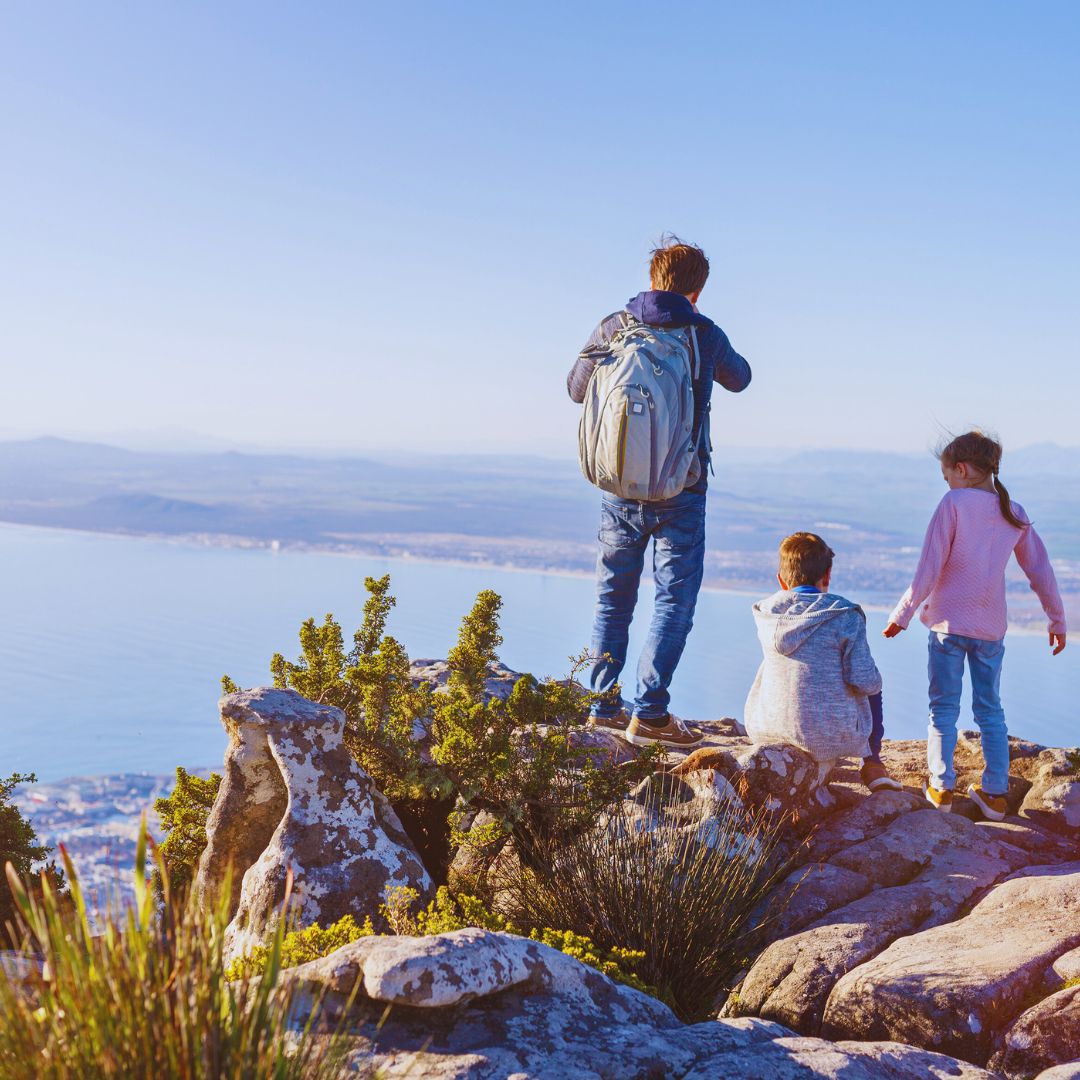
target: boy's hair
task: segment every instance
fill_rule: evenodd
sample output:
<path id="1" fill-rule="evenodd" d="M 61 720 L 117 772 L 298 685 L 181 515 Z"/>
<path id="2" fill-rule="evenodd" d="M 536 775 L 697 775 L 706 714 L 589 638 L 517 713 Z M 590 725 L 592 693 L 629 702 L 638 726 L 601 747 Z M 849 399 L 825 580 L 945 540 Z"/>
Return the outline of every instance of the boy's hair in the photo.
<path id="1" fill-rule="evenodd" d="M 700 291 L 706 283 L 709 273 L 709 261 L 700 247 L 682 242 L 677 236 L 668 234 L 662 237 L 657 247 L 651 252 L 650 279 L 654 289 L 689 295 Z"/>
<path id="2" fill-rule="evenodd" d="M 835 553 L 820 536 L 809 532 L 799 532 L 789 536 L 782 541 L 779 550 L 779 573 L 789 588 L 801 585 L 814 585 L 823 578 L 831 569 Z"/>
<path id="3" fill-rule="evenodd" d="M 1000 443 L 988 434 L 976 429 L 953 438 L 937 451 L 938 460 L 952 469 L 963 461 L 985 476 L 992 474 L 994 486 L 997 493 L 1002 514 L 1006 520 L 1016 528 L 1027 529 L 1028 522 L 1021 520 L 1012 509 L 1011 499 L 1008 491 L 998 476 L 1003 449 Z"/>

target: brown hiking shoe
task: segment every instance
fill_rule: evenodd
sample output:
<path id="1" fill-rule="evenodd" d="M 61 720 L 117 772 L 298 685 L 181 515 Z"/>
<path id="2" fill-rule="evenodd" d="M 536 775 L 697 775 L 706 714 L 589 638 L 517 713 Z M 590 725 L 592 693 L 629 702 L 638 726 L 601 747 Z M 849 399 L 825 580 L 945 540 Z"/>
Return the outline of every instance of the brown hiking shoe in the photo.
<path id="1" fill-rule="evenodd" d="M 863 784 L 872 792 L 882 790 L 892 790 L 899 791 L 903 790 L 903 784 L 891 777 L 883 764 L 877 761 L 865 761 L 860 771 L 860 778 Z"/>
<path id="2" fill-rule="evenodd" d="M 589 719 L 589 725 L 596 728 L 612 732 L 621 736 L 625 734 L 630 718 L 624 708 L 613 716 L 608 717 L 592 715 Z"/>
<path id="3" fill-rule="evenodd" d="M 979 787 L 972 785 L 967 788 L 967 794 L 980 809 L 984 816 L 990 820 L 997 821 L 1003 820 L 1007 812 L 1007 798 L 1003 795 L 991 795 L 985 792 Z"/>
<path id="4" fill-rule="evenodd" d="M 953 792 L 950 790 L 939 790 L 935 788 L 929 782 L 923 788 L 924 794 L 928 802 L 933 806 L 943 812 L 948 813 L 952 812 Z"/>
<path id="5" fill-rule="evenodd" d="M 626 730 L 625 738 L 632 744 L 645 746 L 657 744 L 678 749 L 688 749 L 698 746 L 703 740 L 703 735 L 669 713 L 665 717 L 647 720 L 636 717 L 632 718 Z"/>

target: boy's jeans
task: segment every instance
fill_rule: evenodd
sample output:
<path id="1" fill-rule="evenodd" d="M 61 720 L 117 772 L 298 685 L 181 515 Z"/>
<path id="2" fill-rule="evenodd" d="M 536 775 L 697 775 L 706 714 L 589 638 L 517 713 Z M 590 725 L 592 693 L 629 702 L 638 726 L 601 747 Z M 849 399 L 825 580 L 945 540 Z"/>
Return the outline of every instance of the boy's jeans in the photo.
<path id="1" fill-rule="evenodd" d="M 972 685 L 974 718 L 980 730 L 984 763 L 981 786 L 988 795 L 1002 795 L 1008 792 L 1009 762 L 1008 734 L 999 694 L 1001 668 L 1005 642 L 980 640 L 959 635 L 931 632 L 929 638 L 929 679 L 930 721 L 928 731 L 928 765 L 933 786 L 939 790 L 951 790 L 955 784 L 956 774 L 953 764 L 965 658 L 969 667 Z"/>
<path id="2" fill-rule="evenodd" d="M 880 692 L 869 696 L 869 702 L 872 718 L 872 726 L 869 738 L 869 756 L 864 760 L 881 764 L 880 754 L 884 735 L 883 708 L 882 693 Z"/>
<path id="3" fill-rule="evenodd" d="M 629 632 L 648 543 L 652 539 L 655 604 L 652 622 L 638 665 L 638 686 L 632 714 L 645 721 L 664 717 L 670 706 L 669 686 L 691 628 L 697 597 L 702 582 L 705 545 L 705 493 L 683 492 L 668 500 L 650 503 L 627 501 L 605 495 L 601 506 L 600 547 L 597 564 L 597 599 L 591 648 L 592 655 L 610 654 L 610 661 L 597 661 L 590 672 L 590 688 L 596 693 L 610 692 L 625 666 Z M 602 703 L 593 708 L 596 716 L 613 716 L 619 711 L 619 704 Z"/>

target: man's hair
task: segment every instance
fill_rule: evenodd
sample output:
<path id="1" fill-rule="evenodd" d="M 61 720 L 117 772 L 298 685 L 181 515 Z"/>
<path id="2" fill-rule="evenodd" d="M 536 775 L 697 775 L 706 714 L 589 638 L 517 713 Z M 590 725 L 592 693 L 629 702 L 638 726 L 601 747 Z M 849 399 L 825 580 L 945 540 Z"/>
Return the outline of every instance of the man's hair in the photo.
<path id="1" fill-rule="evenodd" d="M 779 550 L 779 573 L 789 587 L 804 585 L 814 585 L 824 577 L 831 569 L 835 553 L 820 536 L 807 532 L 799 532 L 789 536 L 782 541 Z"/>
<path id="2" fill-rule="evenodd" d="M 709 262 L 701 248 L 681 241 L 678 237 L 669 234 L 662 237 L 657 247 L 651 252 L 650 277 L 654 289 L 689 295 L 700 291 L 706 283 L 709 273 Z"/>

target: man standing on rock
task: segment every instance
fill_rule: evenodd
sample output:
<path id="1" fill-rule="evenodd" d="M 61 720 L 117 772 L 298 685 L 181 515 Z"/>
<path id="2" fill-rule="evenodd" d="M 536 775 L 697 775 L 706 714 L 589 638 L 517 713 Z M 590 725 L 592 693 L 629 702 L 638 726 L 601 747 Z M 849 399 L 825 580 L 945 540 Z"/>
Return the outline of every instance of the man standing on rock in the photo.
<path id="1" fill-rule="evenodd" d="M 597 596 L 591 650 L 596 659 L 590 673 L 591 690 L 608 696 L 594 706 L 592 724 L 615 732 L 635 744 L 691 748 L 703 738 L 669 713 L 669 687 L 691 627 L 704 567 L 707 472 L 710 463 L 709 412 L 713 382 L 734 393 L 744 390 L 751 381 L 750 367 L 717 325 L 696 310 L 710 268 L 702 249 L 670 237 L 651 253 L 650 290 L 638 294 L 621 310 L 604 319 L 590 337 L 567 377 L 571 400 L 584 404 L 579 447 L 583 473 L 603 490 L 597 568 Z M 629 635 L 646 549 L 652 539 L 655 612 L 639 662 L 632 714 L 611 694 L 625 664 Z"/>

